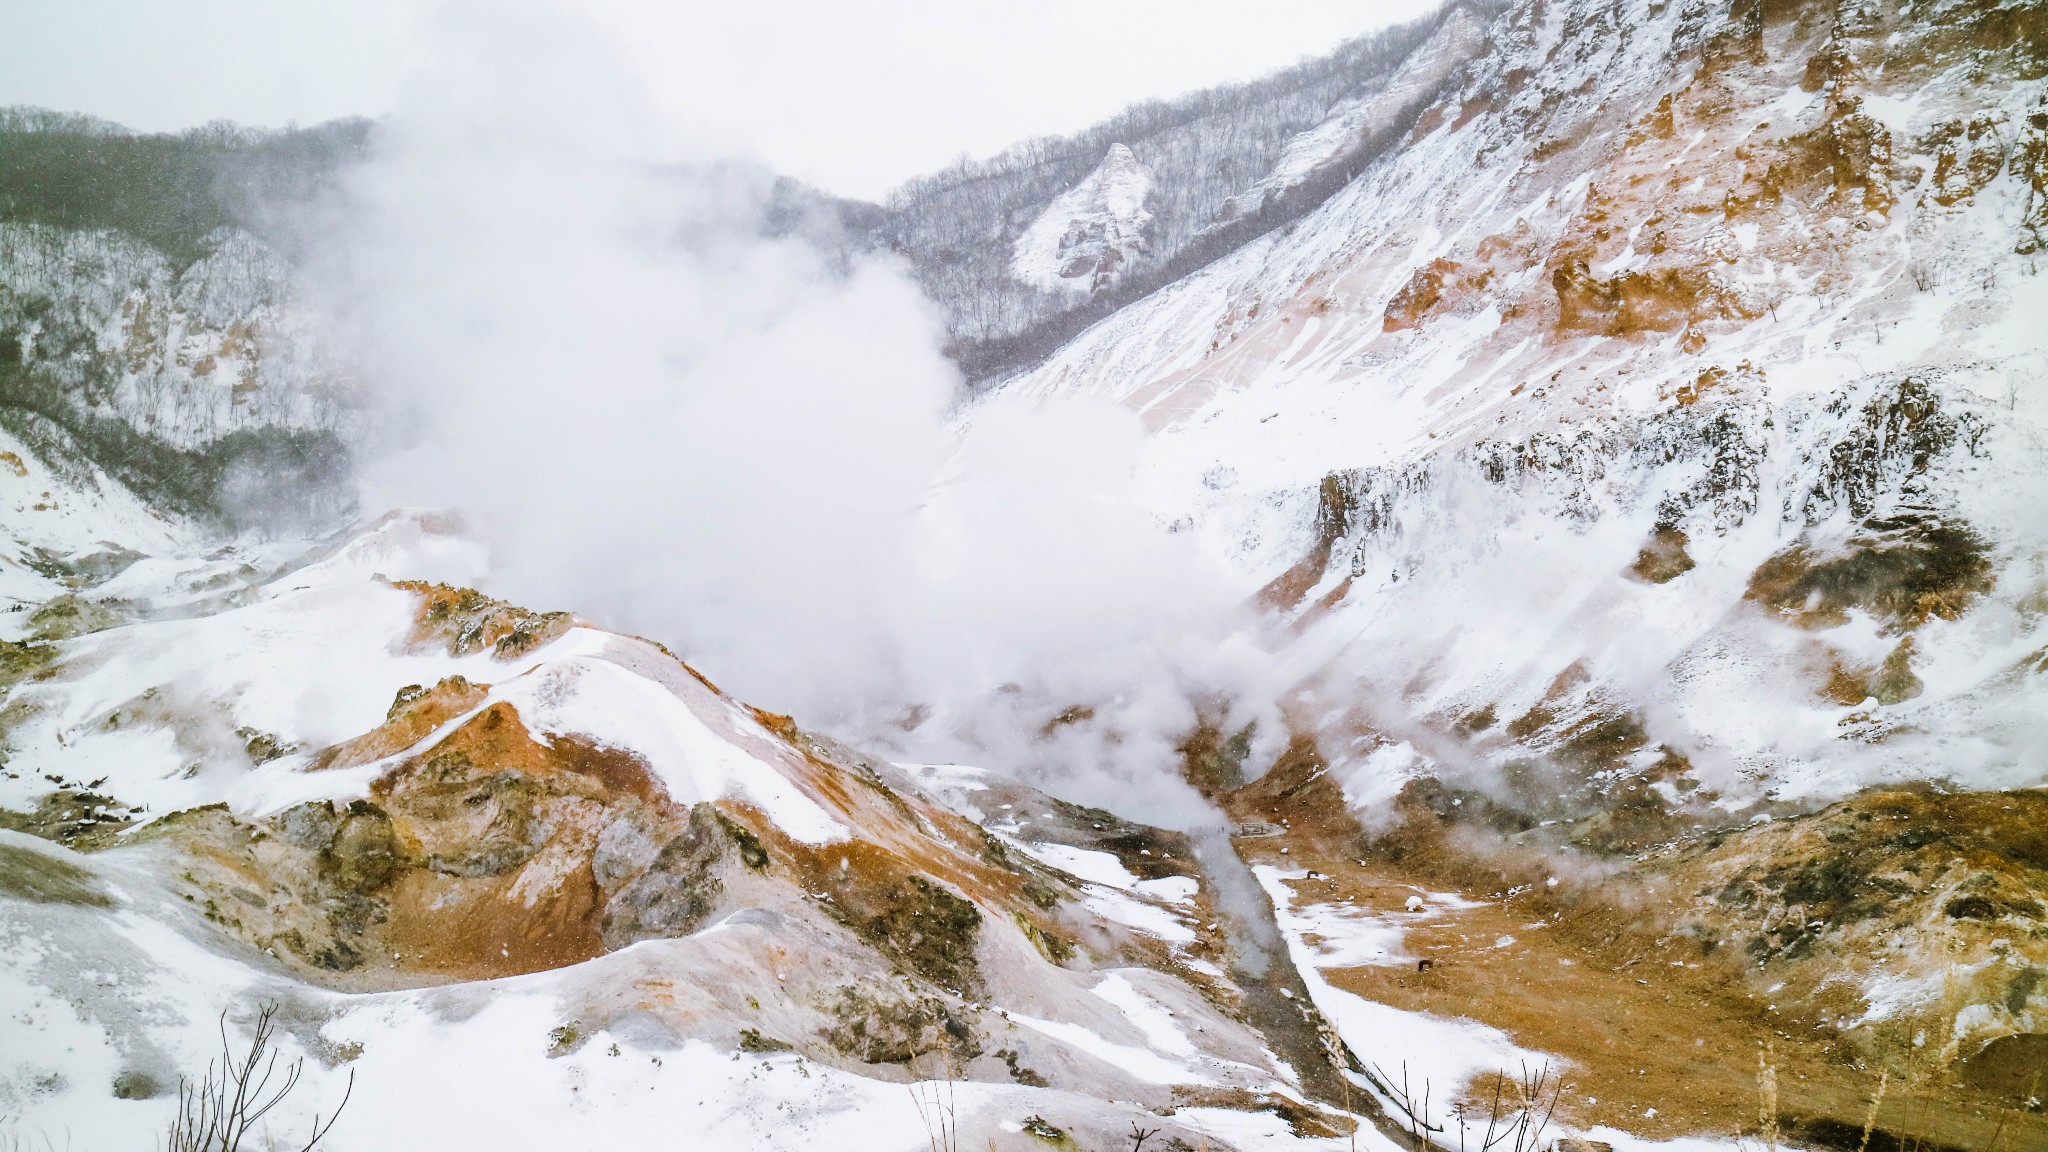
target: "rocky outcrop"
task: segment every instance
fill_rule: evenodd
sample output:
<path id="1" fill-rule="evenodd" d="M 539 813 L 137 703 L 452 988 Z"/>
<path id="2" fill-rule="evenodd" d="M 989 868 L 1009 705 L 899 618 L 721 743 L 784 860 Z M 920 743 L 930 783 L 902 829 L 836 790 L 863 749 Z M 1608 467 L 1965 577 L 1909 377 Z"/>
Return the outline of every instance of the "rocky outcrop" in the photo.
<path id="1" fill-rule="evenodd" d="M 1704 269 L 1672 266 L 1655 270 L 1632 270 L 1606 278 L 1595 276 L 1584 258 L 1566 259 L 1550 276 L 1556 294 L 1559 329 L 1564 332 L 1583 332 L 1619 336 L 1682 331 L 1702 321 L 1742 315 L 1733 294 Z"/>
<path id="2" fill-rule="evenodd" d="M 1472 268 L 1448 258 L 1439 258 L 1419 268 L 1388 302 L 1382 326 L 1384 331 L 1393 332 L 1418 328 L 1434 312 L 1442 307 L 1455 311 L 1470 311 L 1469 307 L 1460 306 L 1485 290 L 1492 278 L 1492 269 L 1484 267 Z"/>
<path id="3" fill-rule="evenodd" d="M 1148 249 L 1147 228 L 1153 216 L 1147 205 L 1153 193 L 1154 175 L 1123 143 L 1113 144 L 1099 165 L 1077 185 L 1052 201 L 1013 244 L 1012 272 L 1017 279 L 1044 290 L 1099 292 L 1117 282 L 1126 264 Z"/>
<path id="4" fill-rule="evenodd" d="M 472 589 L 417 581 L 399 581 L 397 585 L 421 596 L 420 616 L 412 638 L 414 645 L 444 645 L 451 656 L 462 656 L 488 649 L 500 660 L 511 660 L 564 633 L 575 621 L 569 612 L 535 612 L 488 597 Z"/>
<path id="5" fill-rule="evenodd" d="M 2031 255 L 2048 245 L 2048 110 L 2032 110 L 2027 115 L 2023 132 L 2011 149 L 2008 170 L 2015 179 L 2023 182 L 2027 188 L 2027 209 L 2021 225 L 2021 236 L 2014 251 L 2022 255 Z"/>
<path id="6" fill-rule="evenodd" d="M 629 821 L 614 822 L 601 833 L 591 861 L 593 876 L 608 894 L 601 924 L 606 947 L 613 950 L 639 940 L 686 936 L 703 925 L 725 900 L 724 874 L 740 866 L 766 867 L 769 859 L 753 835 L 708 804 L 694 805 L 684 829 L 657 847 L 644 829 Z M 742 866 L 743 852 L 750 863 Z"/>
<path id="7" fill-rule="evenodd" d="M 1995 580 L 1986 542 L 1965 524 L 1923 516 L 1904 516 L 1872 520 L 1841 544 L 1830 548 L 1804 541 L 1765 561 L 1753 574 L 1746 596 L 1805 629 L 1823 629 L 1848 623 L 1850 611 L 1862 611 L 1877 619 L 1886 635 L 1909 632 L 1932 619 L 1954 620 L 1960 617 L 1974 599 L 1991 590 Z"/>

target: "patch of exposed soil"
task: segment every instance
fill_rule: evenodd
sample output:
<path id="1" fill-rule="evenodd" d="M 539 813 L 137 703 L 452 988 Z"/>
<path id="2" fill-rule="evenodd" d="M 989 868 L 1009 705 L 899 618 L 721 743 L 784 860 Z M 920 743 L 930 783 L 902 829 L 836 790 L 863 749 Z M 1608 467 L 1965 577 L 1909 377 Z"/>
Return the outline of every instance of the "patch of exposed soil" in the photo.
<path id="1" fill-rule="evenodd" d="M 1643 547 L 1628 572 L 1636 580 L 1650 584 L 1665 584 L 1691 570 L 1696 564 L 1686 549 L 1690 542 L 1685 532 L 1675 528 L 1665 528 L 1657 530 Z"/>
<path id="2" fill-rule="evenodd" d="M 1558 307 L 1558 325 L 1561 331 L 1620 336 L 1679 331 L 1705 321 L 1745 315 L 1735 296 L 1703 269 L 1687 265 L 1630 271 L 1604 279 L 1594 275 L 1583 257 L 1566 260 L 1551 274 Z"/>
<path id="3" fill-rule="evenodd" d="M 1516 842 L 1511 820 L 1447 786 L 1410 787 L 1394 827 L 1371 837 L 1354 821 L 1325 773 L 1277 769 L 1227 798 L 1234 816 L 1272 824 L 1277 835 L 1238 842 L 1253 861 L 1316 874 L 1291 884 L 1300 907 L 1319 904 L 1411 922 L 1402 945 L 1413 961 L 1323 970 L 1332 985 L 1401 1009 L 1475 1018 L 1567 1063 L 1560 1116 L 1576 1125 L 1608 1124 L 1648 1136 L 1735 1135 L 1756 1128 L 1758 1050 L 1770 1044 L 1787 1133 L 1820 1146 L 1856 1147 L 1881 1069 L 1890 1082 L 1871 1147 L 1982 1147 L 2002 1124 L 2008 1148 L 2048 1142 L 2048 1118 L 2026 1110 L 2014 1084 L 2048 999 L 2048 872 L 2048 793 L 1878 794 L 1797 819 L 1674 837 L 1601 867 L 1558 847 Z M 1929 979 L 1934 999 L 1864 1026 L 1859 986 L 1873 978 Z M 1976 1022 L 1957 1044 L 1941 1045 L 1956 1020 Z M 1360 1058 L 1388 1067 L 1401 1053 L 1360 1051 Z M 1452 891 L 1470 904 L 1429 899 Z"/>
<path id="4" fill-rule="evenodd" d="M 96 907 L 110 907 L 114 902 L 87 870 L 50 854 L 0 840 L 0 895 L 40 903 L 56 903 Z"/>
<path id="5" fill-rule="evenodd" d="M 462 656 L 488 650 L 501 661 L 517 658 L 565 632 L 574 625 L 574 616 L 565 612 L 536 612 L 489 597 L 475 590 L 419 581 L 398 581 L 394 585 L 420 595 L 422 603 L 411 640 L 414 645 L 444 645 L 450 656 Z"/>
<path id="6" fill-rule="evenodd" d="M 0 640 L 0 689 L 5 689 L 40 672 L 53 662 L 59 651 L 54 643 L 33 641 L 19 642 Z"/>
<path id="7" fill-rule="evenodd" d="M 834 914 L 879 951 L 913 973 L 959 995 L 979 995 L 982 982 L 975 951 L 982 919 L 976 906 L 926 877 L 912 874 L 887 887 L 849 893 L 850 898 L 836 901 L 830 906 Z"/>
<path id="8" fill-rule="evenodd" d="M 1450 259 L 1438 258 L 1418 268 L 1387 305 L 1382 325 L 1384 331 L 1393 332 L 1420 327 L 1430 315 L 1440 310 L 1469 311 L 1472 299 L 1483 293 L 1493 276 L 1492 269 L 1484 266 L 1472 267 Z"/>
<path id="9" fill-rule="evenodd" d="M 92 851 L 112 845 L 119 832 L 131 826 L 140 818 L 141 812 L 109 796 L 83 788 L 60 788 L 43 798 L 33 811 L 23 813 L 0 809 L 0 827 L 60 843 L 79 851 Z"/>
<path id="10" fill-rule="evenodd" d="M 28 630 L 34 638 L 45 641 L 66 639 L 104 630 L 124 621 L 119 602 L 87 598 L 67 591 L 40 606 L 28 617 Z"/>
<path id="11" fill-rule="evenodd" d="M 840 989 L 838 998 L 828 1009 L 834 1021 L 823 1037 L 836 1051 L 870 1064 L 906 1064 L 928 1054 L 942 1053 L 960 1064 L 980 1054 L 983 1047 L 970 1015 L 937 997 L 908 995 L 850 985 Z"/>

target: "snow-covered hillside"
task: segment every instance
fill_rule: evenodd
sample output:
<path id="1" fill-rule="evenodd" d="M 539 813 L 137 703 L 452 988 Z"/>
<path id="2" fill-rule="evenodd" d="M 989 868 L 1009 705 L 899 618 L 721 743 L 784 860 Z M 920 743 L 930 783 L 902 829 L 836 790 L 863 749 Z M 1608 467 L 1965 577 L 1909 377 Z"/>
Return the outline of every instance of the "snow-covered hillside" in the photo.
<path id="1" fill-rule="evenodd" d="M 361 155 L 367 124 L 356 120 L 272 133 L 215 126 L 173 136 L 140 136 L 105 122 L 33 109 L 0 107 L 0 425 L 53 465 L 82 476 L 95 470 L 133 489 L 154 505 L 232 529 L 297 530 L 330 523 L 352 508 L 342 430 L 354 414 L 350 390 L 333 356 L 323 355 L 299 296 L 299 276 L 285 253 L 299 237 L 283 220 L 319 197 L 340 167 Z"/>
<path id="2" fill-rule="evenodd" d="M 1868 848 L 1839 828 L 1875 818 L 1948 828 L 1985 795 L 2044 784 L 2047 523 L 2039 510 L 2048 426 L 2040 255 L 2048 101 L 2039 7 L 1954 4 L 1717 7 L 1646 2 L 1525 4 L 1489 25 L 1486 46 L 1393 149 L 1309 216 L 1110 316 L 1002 388 L 1012 396 L 1117 398 L 1152 429 L 1146 477 L 1159 520 L 1202 534 L 1266 583 L 1265 601 L 1289 619 L 1296 745 L 1273 776 L 1227 800 L 1241 815 L 1295 820 L 1290 861 L 1357 885 L 1463 880 L 1528 907 L 1531 919 L 1653 902 L 1591 943 L 1689 966 L 1727 964 L 1728 987 L 1801 1016 L 1827 1055 L 1907 1082 L 1986 1091 L 2034 1037 L 2039 1002 L 2008 980 L 2048 965 L 2025 798 L 2010 799 L 1953 865 L 1914 860 L 1911 838 Z M 1534 1022 L 1475 974 L 1442 980 L 1521 1042 L 1580 1059 L 1573 1017 Z M 1651 1081 L 1590 1110 L 1659 1108 L 1647 1129 L 1674 1133 L 1739 1123 L 1733 1088 L 1718 1119 L 1676 1118 Z M 2037 894 L 1973 905 L 1969 885 Z M 1896 933 L 1876 952 L 1864 934 L 1879 917 Z M 1783 836 L 1730 831 L 1786 818 Z M 1799 880 L 1825 865 L 1841 885 Z M 1365 868 L 1358 844 L 1386 846 Z"/>
<path id="3" fill-rule="evenodd" d="M 17 345 L 20 368 L 46 371 L 51 383 L 67 393 L 93 393 L 91 406 L 174 448 L 196 449 L 243 427 L 331 428 L 336 422 L 335 397 L 318 388 L 312 355 L 289 298 L 291 273 L 280 256 L 247 232 L 222 231 L 206 256 L 180 270 L 155 249 L 120 232 L 67 230 L 34 224 L 0 224 L 0 299 L 12 306 L 0 313 L 0 327 Z"/>
<path id="4" fill-rule="evenodd" d="M 1362 132 L 1336 131 L 1326 167 L 1335 174 L 1404 129 L 1452 63 L 1443 50 L 1473 47 L 1464 40 L 1489 4 L 1477 2 L 1368 35 L 1270 77 L 1143 104 L 1070 137 L 1029 139 L 988 160 L 969 161 L 908 183 L 891 195 L 873 230 L 876 241 L 908 256 L 919 283 L 945 312 L 954 355 L 977 381 L 1034 361 L 1092 321 L 1319 203 L 1342 179 L 1341 173 L 1285 199 L 1247 193 L 1270 182 L 1292 141 L 1336 117 Z M 1144 246 L 1125 245 L 1115 275 L 1092 284 L 1064 276 L 1044 253 L 1064 234 L 1076 213 L 1053 204 L 1072 197 L 1119 145 L 1154 176 L 1145 205 Z M 1439 29 L 1448 24 L 1465 30 L 1447 41 Z"/>
<path id="5" fill-rule="evenodd" d="M 1151 468 L 1162 517 L 1192 516 L 1299 613 L 1301 675 L 1330 678 L 1332 708 L 1395 744 L 1488 708 L 1505 722 L 1543 704 L 1551 717 L 1518 742 L 1543 749 L 1595 712 L 1639 716 L 1645 747 L 1669 746 L 1725 809 L 1776 797 L 1834 796 L 1873 780 L 1938 774 L 1980 788 L 2039 780 L 2038 685 L 2016 671 L 2040 644 L 2033 604 L 2047 528 L 2033 505 L 2048 409 L 2036 381 L 2047 357 L 2034 322 L 2048 304 L 2034 254 L 2044 87 L 2022 59 L 1996 67 L 1930 57 L 1944 34 L 1940 11 L 1879 17 L 1856 35 L 1811 12 L 1746 33 L 1664 5 L 1529 8 L 1494 29 L 1500 47 L 1419 124 L 1410 143 L 1308 219 L 1118 314 L 1006 388 L 1035 395 L 1110 394 L 1125 400 L 1155 429 Z M 1493 762 L 1520 753 L 1481 742 L 1453 758 Z M 1882 37 L 1923 42 L 1916 58 Z"/>
<path id="6" fill-rule="evenodd" d="M 1252 215 L 1270 199 L 1286 196 L 1320 174 L 1331 172 L 1368 148 L 1385 133 L 1402 130 L 1420 102 L 1429 101 L 1452 71 L 1479 53 L 1486 43 L 1483 22 L 1471 9 L 1453 7 L 1431 37 L 1406 60 L 1399 71 L 1365 91 L 1337 102 L 1322 121 L 1288 139 L 1272 171 L 1246 189 L 1231 196 L 1217 212 L 1217 222 L 1225 223 Z"/>

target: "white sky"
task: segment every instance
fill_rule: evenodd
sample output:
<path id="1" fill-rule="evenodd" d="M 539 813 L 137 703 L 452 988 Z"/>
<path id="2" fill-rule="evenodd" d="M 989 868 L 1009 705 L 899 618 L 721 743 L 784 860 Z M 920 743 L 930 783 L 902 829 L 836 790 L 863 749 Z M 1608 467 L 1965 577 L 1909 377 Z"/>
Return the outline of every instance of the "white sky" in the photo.
<path id="1" fill-rule="evenodd" d="M 1072 131 L 1139 100 L 1264 74 L 1355 35 L 1427 12 L 1432 0 L 764 0 L 560 0 L 591 13 L 677 132 L 723 152 L 747 155 L 842 194 L 874 197 L 908 176 L 935 169 L 962 152 L 983 156 L 1025 136 Z M 92 113 L 144 130 L 177 129 L 222 117 L 252 124 L 308 123 L 348 114 L 380 115 L 393 104 L 404 77 L 425 59 L 422 41 L 432 0 L 0 0 L 0 104 L 25 103 Z"/>

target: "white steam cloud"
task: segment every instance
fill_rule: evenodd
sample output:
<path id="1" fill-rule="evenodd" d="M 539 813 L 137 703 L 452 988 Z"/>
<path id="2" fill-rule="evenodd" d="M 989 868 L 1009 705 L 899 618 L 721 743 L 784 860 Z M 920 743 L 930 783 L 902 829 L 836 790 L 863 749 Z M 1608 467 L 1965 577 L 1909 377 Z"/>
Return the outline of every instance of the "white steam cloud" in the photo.
<path id="1" fill-rule="evenodd" d="M 435 70 L 413 84 L 356 182 L 323 277 L 341 332 L 379 394 L 386 452 L 371 464 L 366 506 L 449 506 L 466 512 L 494 547 L 492 592 L 537 607 L 562 607 L 669 642 L 737 695 L 905 756 L 975 760 L 1057 781 L 1065 794 L 1126 809 L 1142 794 L 1148 821 L 1192 826 L 1217 819 L 1180 780 L 1175 743 L 1203 716 L 1234 728 L 1256 719 L 1266 759 L 1282 733 L 1269 666 L 1239 609 L 1247 591 L 1210 550 L 1167 532 L 1138 498 L 1133 476 L 1143 433 L 1120 406 L 995 400 L 956 412 L 959 381 L 940 349 L 940 319 L 898 265 L 880 258 L 845 267 L 800 240 L 763 238 L 759 179 L 729 166 L 667 163 L 676 153 L 592 34 L 562 16 L 494 9 L 487 18 L 449 20 Z"/>

